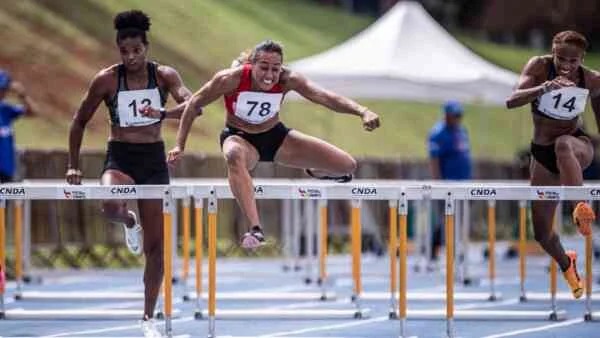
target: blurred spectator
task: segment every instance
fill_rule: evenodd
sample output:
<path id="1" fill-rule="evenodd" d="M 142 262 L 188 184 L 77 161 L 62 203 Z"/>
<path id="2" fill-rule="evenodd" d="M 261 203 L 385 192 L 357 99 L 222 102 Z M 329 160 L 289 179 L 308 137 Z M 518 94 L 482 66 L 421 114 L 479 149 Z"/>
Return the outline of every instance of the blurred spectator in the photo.
<path id="1" fill-rule="evenodd" d="M 431 175 L 433 180 L 464 180 L 471 179 L 472 166 L 470 152 L 470 146 L 467 131 L 462 124 L 462 118 L 464 110 L 461 104 L 456 101 L 447 101 L 442 106 L 443 118 L 434 125 L 429 134 L 428 147 Z M 442 241 L 442 226 L 444 218 L 444 205 L 443 201 L 433 201 L 434 211 L 432 226 L 432 250 L 430 258 L 434 261 L 437 260 L 439 251 Z"/>
<path id="2" fill-rule="evenodd" d="M 37 111 L 33 102 L 27 93 L 23 85 L 16 81 L 12 81 L 8 72 L 4 70 L 0 69 L 0 183 L 11 182 L 15 173 L 15 150 L 12 125 L 13 120 L 23 115 L 28 116 L 37 115 Z M 20 101 L 23 105 L 14 105 L 4 101 L 4 100 L 9 93 L 13 93 Z"/>

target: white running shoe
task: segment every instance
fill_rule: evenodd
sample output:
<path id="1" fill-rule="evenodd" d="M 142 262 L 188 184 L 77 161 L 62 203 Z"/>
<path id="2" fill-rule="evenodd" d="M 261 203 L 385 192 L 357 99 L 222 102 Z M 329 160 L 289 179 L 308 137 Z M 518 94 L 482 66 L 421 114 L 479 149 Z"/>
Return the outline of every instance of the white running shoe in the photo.
<path id="1" fill-rule="evenodd" d="M 153 319 L 148 319 L 146 320 L 142 320 L 141 323 L 141 328 L 145 338 L 161 338 L 163 337 L 156 327 Z"/>
<path id="2" fill-rule="evenodd" d="M 134 224 L 131 228 L 124 224 L 123 225 L 124 230 L 125 234 L 125 238 L 126 244 L 130 252 L 136 255 L 140 255 L 142 253 L 143 237 L 142 232 L 142 228 L 137 220 L 136 214 L 132 211 L 129 210 L 128 213 L 134 220 Z"/>

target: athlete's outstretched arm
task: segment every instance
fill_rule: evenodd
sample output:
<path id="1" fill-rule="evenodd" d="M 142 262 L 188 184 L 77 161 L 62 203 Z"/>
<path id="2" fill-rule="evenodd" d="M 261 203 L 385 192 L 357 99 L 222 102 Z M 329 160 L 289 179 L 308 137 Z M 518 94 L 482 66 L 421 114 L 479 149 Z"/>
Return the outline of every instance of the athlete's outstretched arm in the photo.
<path id="1" fill-rule="evenodd" d="M 313 102 L 324 106 L 334 111 L 338 112 L 360 116 L 363 122 L 363 125 L 366 130 L 370 131 L 379 127 L 380 123 L 378 115 L 367 108 L 350 99 L 320 87 L 316 84 L 297 72 L 291 72 L 286 85 L 287 89 L 294 90 L 304 97 Z"/>
<path id="2" fill-rule="evenodd" d="M 80 184 L 81 178 L 81 173 L 79 170 L 79 161 L 80 149 L 85 127 L 95 112 L 104 97 L 104 87 L 102 83 L 107 75 L 103 72 L 99 72 L 93 79 L 82 101 L 71 122 L 69 132 L 69 152 L 67 177 L 66 177 L 68 184 Z"/>
<path id="3" fill-rule="evenodd" d="M 195 93 L 192 96 L 185 104 L 185 108 L 181 116 L 176 138 L 176 146 L 168 153 L 168 162 L 172 163 L 177 161 L 183 154 L 185 148 L 185 144 L 194 118 L 202 113 L 202 108 L 218 99 L 220 97 L 234 90 L 239 84 L 239 71 L 236 69 L 227 69 L 219 72 Z"/>

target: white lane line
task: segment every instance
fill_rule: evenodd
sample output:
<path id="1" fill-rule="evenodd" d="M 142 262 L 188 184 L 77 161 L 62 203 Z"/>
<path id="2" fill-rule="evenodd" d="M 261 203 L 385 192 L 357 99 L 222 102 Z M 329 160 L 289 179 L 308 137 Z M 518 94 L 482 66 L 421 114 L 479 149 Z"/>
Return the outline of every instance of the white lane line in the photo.
<path id="1" fill-rule="evenodd" d="M 64 337 L 81 335 L 102 333 L 118 331 L 135 329 L 139 329 L 141 325 L 137 324 L 135 325 L 129 325 L 119 326 L 103 329 L 96 329 L 88 330 L 73 332 L 69 332 L 59 333 L 50 335 L 44 337 Z M 176 323 L 187 322 L 195 320 L 193 317 L 187 317 L 183 318 L 177 319 L 172 320 L 172 323 Z"/>
<path id="2" fill-rule="evenodd" d="M 489 308 L 501 306 L 506 305 L 511 305 L 518 304 L 520 300 L 516 299 L 509 299 L 502 301 L 498 301 L 487 303 L 472 303 L 457 305 L 455 305 L 455 308 L 465 310 L 470 309 Z"/>
<path id="3" fill-rule="evenodd" d="M 272 333 L 260 336 L 260 338 L 284 336 L 319 331 L 326 331 L 336 329 L 340 329 L 364 325 L 375 322 L 379 322 L 390 319 L 387 315 L 383 317 L 377 317 L 370 319 L 348 322 L 339 324 L 322 326 L 292 331 L 287 331 Z M 486 308 L 498 307 L 500 306 L 518 304 L 518 299 L 510 299 L 508 300 L 491 303 L 468 303 L 455 306 L 456 309 L 463 309 Z M 339 301 L 334 302 L 338 303 Z"/>
<path id="4" fill-rule="evenodd" d="M 581 323 L 585 320 L 580 318 L 578 319 L 574 319 L 558 323 L 519 330 L 517 330 L 496 334 L 486 336 L 481 338 L 495 338 L 508 337 L 515 336 L 528 333 L 544 331 L 556 328 L 568 326 Z"/>
<path id="5" fill-rule="evenodd" d="M 258 336 L 259 338 L 276 337 L 307 333 L 311 332 L 320 331 L 325 331 L 329 330 L 346 328 L 364 325 L 379 322 L 385 321 L 389 321 L 389 316 L 382 316 L 368 319 L 357 321 L 356 320 L 349 322 L 331 325 L 317 327 L 305 329 L 296 330 L 292 331 L 285 331 L 279 332 Z"/>
<path id="6" fill-rule="evenodd" d="M 141 338 L 141 336 L 112 336 L 114 337 L 108 336 L 87 336 L 83 338 Z M 192 337 L 188 334 L 184 334 L 182 335 L 175 335 L 171 337 L 173 338 L 190 338 Z M 54 337 L 52 336 L 41 336 L 41 338 L 50 337 Z M 22 338 L 28 338 L 26 337 L 19 337 Z M 12 337 L 15 338 L 20 338 L 18 337 Z"/>

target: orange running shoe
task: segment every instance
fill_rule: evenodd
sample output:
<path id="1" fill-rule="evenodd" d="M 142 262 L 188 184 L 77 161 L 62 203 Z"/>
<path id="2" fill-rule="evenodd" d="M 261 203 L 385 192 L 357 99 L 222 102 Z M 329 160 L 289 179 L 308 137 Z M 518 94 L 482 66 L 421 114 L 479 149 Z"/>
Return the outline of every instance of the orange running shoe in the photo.
<path id="1" fill-rule="evenodd" d="M 585 202 L 579 202 L 576 206 L 573 211 L 573 221 L 577 226 L 578 230 L 583 236 L 587 236 L 591 235 L 592 231 L 592 223 L 595 219 L 595 214 L 593 210 L 589 204 Z"/>
<path id="2" fill-rule="evenodd" d="M 584 286 L 583 282 L 579 276 L 577 270 L 576 265 L 577 253 L 574 251 L 566 251 L 565 253 L 569 258 L 570 264 L 567 270 L 562 273 L 573 294 L 574 298 L 579 299 L 583 294 L 584 290 Z"/>

